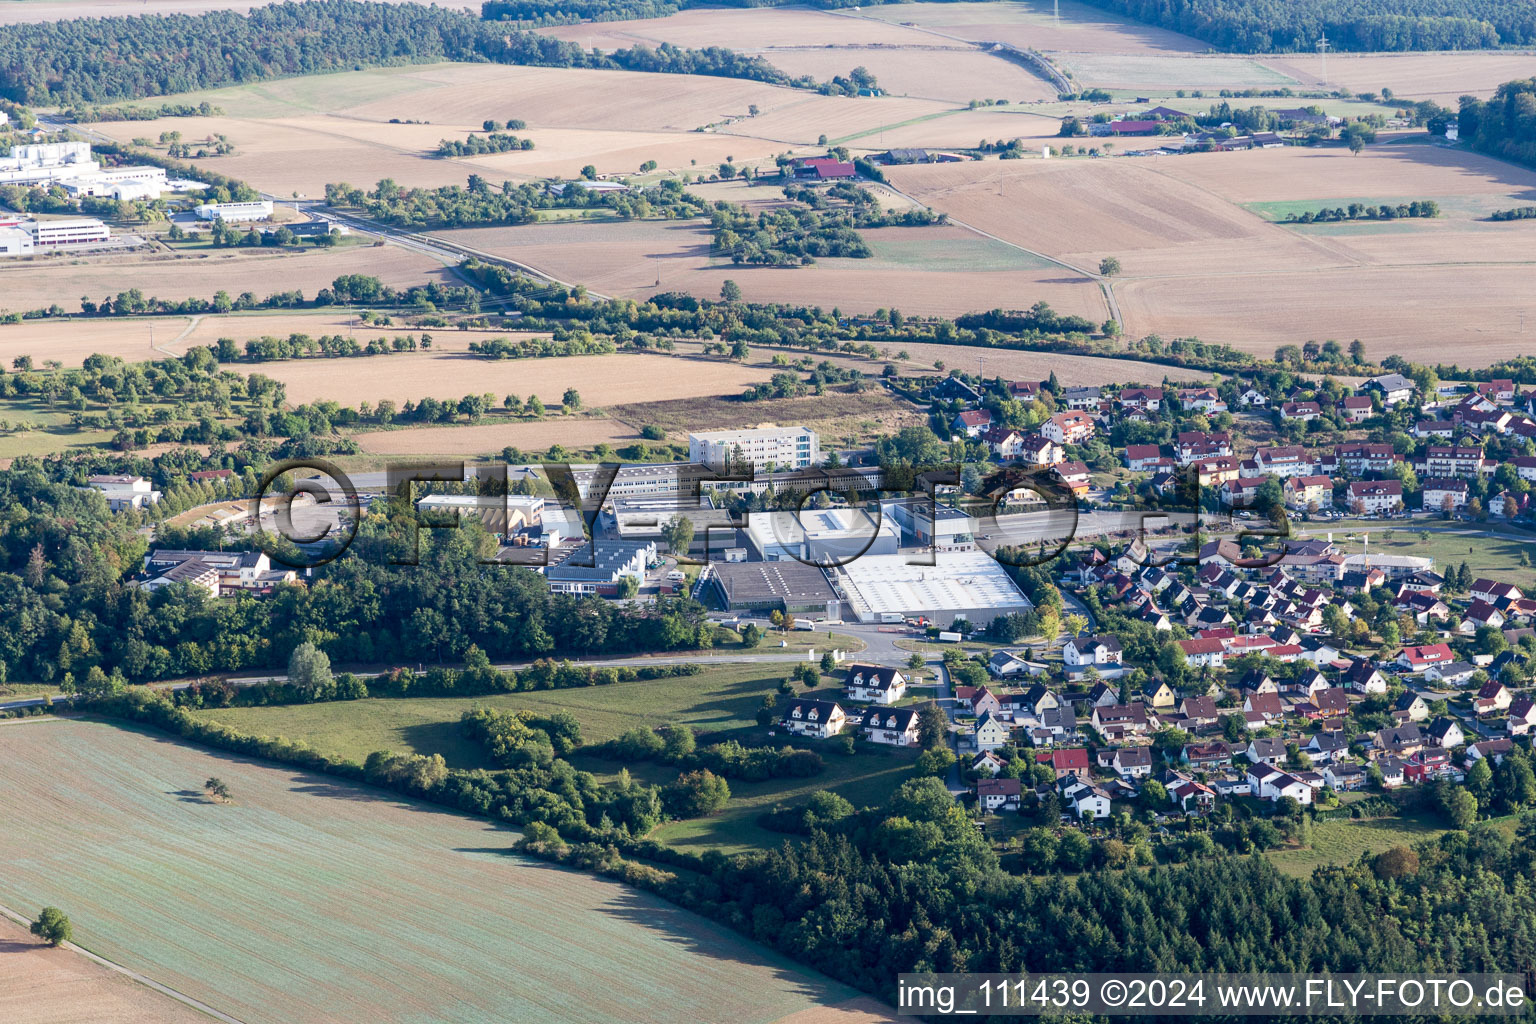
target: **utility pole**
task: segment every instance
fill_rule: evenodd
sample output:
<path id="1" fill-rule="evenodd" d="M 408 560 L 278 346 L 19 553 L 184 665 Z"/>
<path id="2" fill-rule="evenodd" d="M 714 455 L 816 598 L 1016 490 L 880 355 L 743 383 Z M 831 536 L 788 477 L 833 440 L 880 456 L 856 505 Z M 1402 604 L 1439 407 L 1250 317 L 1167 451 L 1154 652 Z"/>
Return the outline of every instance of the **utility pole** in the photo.
<path id="1" fill-rule="evenodd" d="M 1326 38 L 1326 33 L 1323 33 L 1316 45 L 1322 59 L 1322 82 L 1325 87 L 1328 83 L 1326 56 L 1329 44 Z"/>

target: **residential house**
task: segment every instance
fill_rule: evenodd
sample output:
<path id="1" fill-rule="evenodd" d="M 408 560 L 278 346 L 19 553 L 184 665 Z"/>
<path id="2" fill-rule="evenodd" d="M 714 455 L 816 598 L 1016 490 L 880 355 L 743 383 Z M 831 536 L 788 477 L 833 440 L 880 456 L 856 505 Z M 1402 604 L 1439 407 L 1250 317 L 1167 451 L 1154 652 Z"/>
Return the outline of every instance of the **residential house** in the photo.
<path id="1" fill-rule="evenodd" d="M 1477 671 L 1477 666 L 1464 661 L 1452 661 L 1428 667 L 1423 674 L 1425 679 L 1449 686 L 1464 686 L 1470 683 Z"/>
<path id="2" fill-rule="evenodd" d="M 1231 745 L 1223 740 L 1216 740 L 1206 743 L 1196 743 L 1186 744 L 1181 753 L 1180 760 L 1194 768 L 1209 769 L 1228 765 L 1232 762 L 1233 751 Z"/>
<path id="3" fill-rule="evenodd" d="M 1144 472 L 1154 470 L 1162 466 L 1167 460 L 1159 445 L 1151 444 L 1127 445 L 1125 451 L 1126 467 L 1133 472 Z"/>
<path id="4" fill-rule="evenodd" d="M 1465 744 L 1465 734 L 1457 720 L 1447 716 L 1441 716 L 1434 719 L 1427 728 L 1427 734 L 1429 738 L 1435 745 L 1449 750 Z"/>
<path id="5" fill-rule="evenodd" d="M 1151 412 L 1159 411 L 1165 396 L 1164 389 L 1149 387 L 1130 387 L 1122 388 L 1118 396 L 1118 402 L 1123 409 L 1136 409 Z"/>
<path id="6" fill-rule="evenodd" d="M 1412 756 L 1427 744 L 1422 728 L 1414 724 L 1406 724 L 1382 729 L 1375 734 L 1374 743 L 1376 749 L 1384 753 L 1400 757 Z"/>
<path id="7" fill-rule="evenodd" d="M 1323 770 L 1324 779 L 1328 786 L 1336 792 L 1356 791 L 1364 788 L 1367 781 L 1367 772 L 1359 765 L 1346 762 L 1334 762 L 1327 765 Z"/>
<path id="8" fill-rule="evenodd" d="M 1468 502 L 1469 486 L 1466 479 L 1430 478 L 1422 481 L 1422 507 L 1425 512 L 1450 511 L 1461 508 Z"/>
<path id="9" fill-rule="evenodd" d="M 1382 786 L 1386 789 L 1392 789 L 1399 788 L 1406 784 L 1406 777 L 1405 766 L 1401 759 L 1395 756 L 1388 756 L 1377 761 L 1376 765 L 1382 776 Z"/>
<path id="10" fill-rule="evenodd" d="M 975 756 L 970 763 L 970 770 L 982 776 L 995 776 L 1007 765 L 1006 761 L 992 751 L 983 751 Z"/>
<path id="11" fill-rule="evenodd" d="M 1001 701 L 985 686 L 980 687 L 958 686 L 954 688 L 957 701 L 966 706 L 978 717 L 989 712 L 994 714 L 1001 713 Z"/>
<path id="12" fill-rule="evenodd" d="M 779 723 L 784 728 L 795 735 L 820 739 L 839 734 L 846 724 L 846 715 L 839 703 L 807 698 L 791 699 L 783 705 Z"/>
<path id="13" fill-rule="evenodd" d="M 1005 778 L 984 778 L 977 781 L 978 805 L 986 812 L 993 813 L 1003 810 L 1011 810 L 1015 811 L 1019 809 L 1023 783 L 1019 779 Z"/>
<path id="14" fill-rule="evenodd" d="M 1470 597 L 1488 602 L 1492 604 L 1498 604 L 1504 601 L 1519 600 L 1524 596 L 1522 591 L 1512 584 L 1504 583 L 1485 578 L 1478 578 L 1472 585 L 1469 592 Z"/>
<path id="15" fill-rule="evenodd" d="M 871 742 L 904 747 L 916 746 L 919 741 L 919 711 L 915 708 L 875 707 L 866 713 L 863 725 L 864 737 Z"/>
<path id="16" fill-rule="evenodd" d="M 1019 446 L 1018 460 L 1030 465 L 1051 466 L 1063 461 L 1065 456 L 1061 444 L 1038 434 L 1030 434 L 1022 437 Z"/>
<path id="17" fill-rule="evenodd" d="M 1308 475 L 1288 478 L 1283 484 L 1286 507 L 1300 511 L 1310 511 L 1314 506 L 1318 509 L 1330 509 L 1333 504 L 1332 479 L 1326 476 Z"/>
<path id="18" fill-rule="evenodd" d="M 973 736 L 975 746 L 978 751 L 994 750 L 1008 744 L 1011 737 L 1011 726 L 997 713 L 986 711 L 978 717 Z"/>
<path id="19" fill-rule="evenodd" d="M 1392 444 L 1360 442 L 1335 446 L 1334 454 L 1338 468 L 1350 475 L 1358 477 L 1373 473 L 1380 474 L 1388 472 L 1398 459 Z"/>
<path id="20" fill-rule="evenodd" d="M 1480 760 L 1489 759 L 1495 765 L 1500 764 L 1505 756 L 1512 752 L 1514 748 L 1513 741 L 1506 737 L 1481 741 L 1468 745 L 1464 761 L 1468 767 Z"/>
<path id="21" fill-rule="evenodd" d="M 1073 460 L 1059 463 L 1053 467 L 1053 471 L 1060 480 L 1075 496 L 1080 497 L 1086 494 L 1090 488 L 1090 471 L 1086 464 L 1080 461 Z"/>
<path id="22" fill-rule="evenodd" d="M 1152 722 L 1149 716 L 1145 705 L 1138 704 L 1095 707 L 1092 714 L 1092 726 L 1109 741 L 1114 741 L 1136 736 L 1146 735 L 1150 730 Z"/>
<path id="23" fill-rule="evenodd" d="M 1156 709 L 1171 708 L 1178 702 L 1178 694 L 1165 680 L 1155 678 L 1150 680 L 1143 686 L 1141 696 L 1142 702 Z"/>
<path id="24" fill-rule="evenodd" d="M 1099 636 L 1075 637 L 1063 647 L 1063 661 L 1070 673 L 1082 673 L 1090 666 L 1101 670 L 1121 668 L 1124 650 L 1118 639 L 1109 635 Z"/>
<path id="25" fill-rule="evenodd" d="M 1186 698 L 1178 704 L 1178 711 L 1190 725 L 1196 728 L 1214 726 L 1219 721 L 1219 711 L 1213 698 L 1207 695 Z"/>
<path id="26" fill-rule="evenodd" d="M 1272 446 L 1255 451 L 1254 461 L 1263 474 L 1285 479 L 1311 476 L 1314 472 L 1315 464 L 1305 448 L 1301 446 Z"/>
<path id="27" fill-rule="evenodd" d="M 1151 774 L 1152 766 L 1152 758 L 1150 749 L 1144 746 L 1118 747 L 1111 760 L 1111 766 L 1122 778 L 1141 778 Z"/>
<path id="28" fill-rule="evenodd" d="M 1248 770 L 1247 775 L 1252 795 L 1260 799 L 1275 801 L 1290 796 L 1304 806 L 1312 803 L 1313 791 L 1311 786 L 1292 774 L 1267 765 L 1256 764 Z"/>
<path id="29" fill-rule="evenodd" d="M 1344 421 L 1351 424 L 1358 424 L 1369 418 L 1373 413 L 1374 405 L 1370 396 L 1345 396 L 1339 404 L 1339 412 Z"/>
<path id="30" fill-rule="evenodd" d="M 1491 679 L 1480 688 L 1474 701 L 1474 711 L 1480 716 L 1508 710 L 1513 700 L 1512 692 L 1500 681 Z"/>
<path id="31" fill-rule="evenodd" d="M 1055 414 L 1041 425 L 1039 432 L 1042 436 L 1061 445 L 1072 444 L 1079 444 L 1093 437 L 1096 430 L 1093 418 L 1083 411 L 1068 411 Z"/>
<path id="32" fill-rule="evenodd" d="M 907 678 L 896 668 L 856 663 L 846 667 L 844 674 L 845 695 L 849 700 L 886 705 L 894 704 L 904 696 L 907 688 Z"/>
<path id="33" fill-rule="evenodd" d="M 1071 775 L 1081 780 L 1087 780 L 1091 773 L 1091 765 L 1088 750 L 1080 748 L 1058 748 L 1047 751 L 1037 752 L 1036 759 L 1038 763 L 1049 765 L 1059 780 Z"/>
<path id="34" fill-rule="evenodd" d="M 1509 732 L 1511 736 L 1528 735 L 1536 725 L 1536 699 L 1522 696 L 1514 698 L 1511 702 L 1508 712 L 1507 719 Z"/>
<path id="35" fill-rule="evenodd" d="M 972 409 L 959 412 L 951 423 L 951 429 L 953 434 L 963 434 L 973 438 L 981 436 L 992 424 L 992 413 L 985 409 Z"/>
<path id="36" fill-rule="evenodd" d="M 1194 638 L 1176 642 L 1187 662 L 1191 667 L 1220 667 L 1224 664 L 1226 653 L 1226 644 L 1220 639 Z"/>
<path id="37" fill-rule="evenodd" d="M 1375 392 L 1379 394 L 1384 405 L 1391 406 L 1412 399 L 1418 387 L 1413 380 L 1399 373 L 1389 373 L 1367 380 L 1362 386 L 1362 390 Z"/>
<path id="38" fill-rule="evenodd" d="M 1280 416 L 1283 421 L 1290 421 L 1309 422 L 1319 417 L 1322 411 L 1320 405 L 1316 402 L 1285 402 L 1280 407 Z"/>
<path id="39" fill-rule="evenodd" d="M 1403 491 L 1401 482 L 1394 480 L 1382 480 L 1380 481 L 1351 481 L 1348 486 L 1348 493 L 1351 511 L 1368 515 L 1398 512 L 1403 506 Z"/>
<path id="40" fill-rule="evenodd" d="M 1421 475 L 1426 478 L 1455 478 L 1471 480 L 1493 471 L 1493 464 L 1485 458 L 1482 447 L 1468 446 L 1439 446 L 1433 445 L 1428 447 L 1422 463 Z"/>
<path id="41" fill-rule="evenodd" d="M 1448 645 L 1444 643 L 1426 645 L 1405 646 L 1395 661 L 1403 671 L 1415 674 L 1421 673 L 1433 666 L 1448 664 L 1455 659 Z"/>
<path id="42" fill-rule="evenodd" d="M 1406 722 L 1422 722 L 1428 718 L 1428 705 L 1421 696 L 1411 691 L 1404 691 L 1393 705 L 1393 713 Z"/>
<path id="43" fill-rule="evenodd" d="M 1287 757 L 1287 751 L 1284 741 L 1278 738 L 1264 738 L 1256 737 L 1251 739 L 1244 752 L 1250 763 L 1255 764 L 1275 765 Z"/>
<path id="44" fill-rule="evenodd" d="M 1206 387 L 1178 389 L 1177 395 L 1181 408 L 1186 411 L 1193 411 L 1208 414 L 1228 411 L 1228 406 L 1215 389 Z"/>
<path id="45" fill-rule="evenodd" d="M 1334 762 L 1347 755 L 1349 744 L 1348 740 L 1342 731 L 1321 731 L 1314 734 L 1303 749 L 1314 761 Z"/>

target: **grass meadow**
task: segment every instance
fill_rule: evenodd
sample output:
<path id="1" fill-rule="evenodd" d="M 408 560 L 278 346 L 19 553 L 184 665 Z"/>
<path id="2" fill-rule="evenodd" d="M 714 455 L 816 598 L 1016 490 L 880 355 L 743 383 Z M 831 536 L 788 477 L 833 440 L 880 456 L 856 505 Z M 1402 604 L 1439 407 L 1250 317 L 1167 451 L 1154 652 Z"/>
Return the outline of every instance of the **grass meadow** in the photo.
<path id="1" fill-rule="evenodd" d="M 322 776 L 192 747 L 154 734 L 93 721 L 37 719 L 0 726 L 8 782 L 0 792 L 0 904 L 32 912 L 52 903 L 71 915 L 76 943 L 252 1024 L 337 1020 L 398 1024 L 485 1024 L 545 1020 L 577 1022 L 711 1020 L 766 1024 L 800 1012 L 845 1002 L 856 993 L 785 961 L 720 927 L 637 890 L 507 853 L 517 834 L 488 823 Z M 216 774 L 230 787 L 233 802 L 214 805 L 203 796 L 203 780 Z"/>

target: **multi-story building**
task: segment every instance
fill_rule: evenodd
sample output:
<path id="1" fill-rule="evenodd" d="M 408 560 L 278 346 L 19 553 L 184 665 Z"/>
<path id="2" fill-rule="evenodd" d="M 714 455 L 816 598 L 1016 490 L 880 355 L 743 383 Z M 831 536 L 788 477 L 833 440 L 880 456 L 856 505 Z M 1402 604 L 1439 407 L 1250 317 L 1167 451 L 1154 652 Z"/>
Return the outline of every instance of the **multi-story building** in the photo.
<path id="1" fill-rule="evenodd" d="M 690 461 L 715 468 L 729 467 L 733 470 L 744 470 L 749 463 L 758 473 L 772 467 L 780 469 L 806 469 L 819 462 L 819 439 L 815 432 L 803 426 L 689 433 Z"/>
<path id="2" fill-rule="evenodd" d="M 31 234 L 34 246 L 39 248 L 104 242 L 110 240 L 110 229 L 102 221 L 92 218 L 68 218 L 64 219 L 26 222 L 22 227 Z"/>
<path id="3" fill-rule="evenodd" d="M 1039 431 L 1041 436 L 1058 444 L 1078 444 L 1093 437 L 1096 429 L 1092 417 L 1081 411 L 1070 411 L 1056 414 L 1042 424 Z"/>
<path id="4" fill-rule="evenodd" d="M 1354 481 L 1349 484 L 1349 498 L 1352 511 L 1359 511 L 1365 514 L 1376 514 L 1400 510 L 1403 505 L 1402 483 L 1392 479 L 1391 481 Z"/>
<path id="5" fill-rule="evenodd" d="M 1309 510 L 1314 503 L 1320 509 L 1332 508 L 1332 479 L 1326 476 L 1314 475 L 1288 477 L 1284 485 L 1284 493 L 1287 506 L 1296 510 Z"/>
<path id="6" fill-rule="evenodd" d="M 1384 443 L 1355 443 L 1336 446 L 1335 452 L 1339 466 L 1344 472 L 1359 477 L 1369 473 L 1384 473 L 1390 470 L 1397 458 L 1392 445 Z"/>
<path id="7" fill-rule="evenodd" d="M 1475 479 L 1482 473 L 1492 471 L 1493 466 L 1484 456 L 1482 448 L 1473 446 L 1449 446 L 1433 445 L 1428 447 L 1423 464 L 1423 472 L 1425 476 L 1437 478 L 1452 478 Z"/>
<path id="8" fill-rule="evenodd" d="M 1465 479 L 1430 478 L 1423 481 L 1423 509 L 1430 512 L 1457 509 L 1465 505 L 1468 499 L 1469 487 Z"/>

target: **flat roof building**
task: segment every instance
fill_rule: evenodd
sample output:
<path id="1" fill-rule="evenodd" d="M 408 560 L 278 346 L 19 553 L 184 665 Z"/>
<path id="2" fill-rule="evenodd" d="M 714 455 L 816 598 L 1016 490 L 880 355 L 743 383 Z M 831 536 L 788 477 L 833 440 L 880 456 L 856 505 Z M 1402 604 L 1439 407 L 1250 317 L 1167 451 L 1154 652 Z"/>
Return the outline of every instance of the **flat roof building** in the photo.
<path id="1" fill-rule="evenodd" d="M 708 571 L 722 603 L 727 609 L 768 613 L 777 610 L 788 613 L 823 611 L 839 599 L 822 569 L 796 561 L 774 562 L 712 562 Z"/>
<path id="2" fill-rule="evenodd" d="M 801 560 L 820 565 L 835 565 L 864 555 L 889 555 L 897 553 L 899 546 L 899 530 L 889 517 L 873 515 L 861 509 L 839 508 L 820 509 L 807 507 L 798 511 L 766 511 L 749 513 L 746 533 L 749 544 L 757 557 L 767 561 Z"/>
<path id="3" fill-rule="evenodd" d="M 921 616 L 944 625 L 960 617 L 974 624 L 984 624 L 1000 614 L 1031 610 L 1032 604 L 1000 564 L 985 552 L 974 550 L 942 550 L 933 555 L 934 565 L 909 564 L 922 558 L 922 554 L 865 556 L 832 571 L 860 622 L 878 621 L 882 614 L 898 613 L 906 617 Z"/>
<path id="4" fill-rule="evenodd" d="M 691 461 L 718 469 L 743 470 L 748 464 L 760 473 L 772 467 L 779 469 L 802 469 L 811 467 L 819 461 L 819 441 L 816 432 L 801 426 L 689 433 L 689 456 Z"/>
<path id="5" fill-rule="evenodd" d="M 269 219 L 273 213 L 273 202 L 265 200 L 244 202 L 200 204 L 196 207 L 195 214 L 200 220 L 230 223 L 237 222 L 249 222 Z"/>

